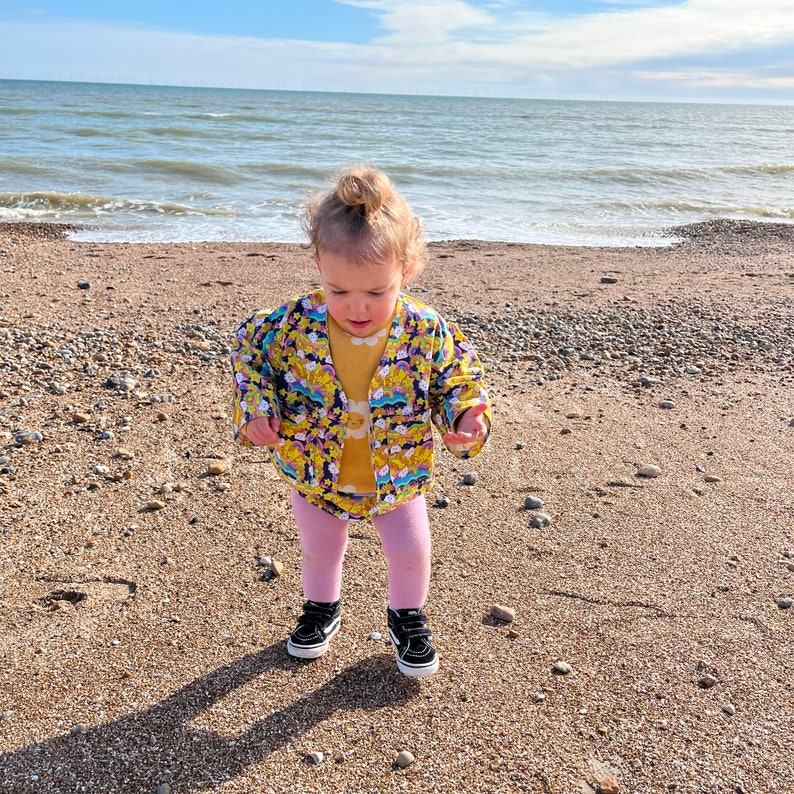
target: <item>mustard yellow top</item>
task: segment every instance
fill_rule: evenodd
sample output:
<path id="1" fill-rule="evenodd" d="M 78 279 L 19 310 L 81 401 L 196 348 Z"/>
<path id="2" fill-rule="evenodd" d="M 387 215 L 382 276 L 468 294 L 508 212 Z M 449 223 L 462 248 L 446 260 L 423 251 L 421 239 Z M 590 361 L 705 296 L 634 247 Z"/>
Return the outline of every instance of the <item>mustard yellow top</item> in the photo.
<path id="1" fill-rule="evenodd" d="M 348 333 L 328 314 L 328 331 L 333 365 L 339 382 L 347 398 L 348 419 L 345 431 L 337 491 L 350 494 L 374 494 L 377 488 L 370 444 L 370 384 L 383 355 L 388 337 L 391 323 L 368 337 L 357 337 Z"/>

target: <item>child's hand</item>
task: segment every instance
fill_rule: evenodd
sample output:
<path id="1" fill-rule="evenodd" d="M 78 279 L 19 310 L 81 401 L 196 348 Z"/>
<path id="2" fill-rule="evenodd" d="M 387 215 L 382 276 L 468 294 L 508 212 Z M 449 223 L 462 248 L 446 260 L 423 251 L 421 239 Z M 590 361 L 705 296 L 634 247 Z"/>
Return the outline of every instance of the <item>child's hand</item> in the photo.
<path id="1" fill-rule="evenodd" d="M 487 409 L 486 404 L 478 404 L 466 410 L 457 421 L 455 431 L 445 434 L 442 438 L 448 444 L 455 447 L 459 451 L 465 451 L 478 445 L 485 437 L 488 431 L 487 425 L 483 416 Z"/>
<path id="2" fill-rule="evenodd" d="M 258 417 L 244 424 L 241 430 L 248 439 L 256 446 L 271 446 L 277 444 L 280 439 L 278 433 L 280 425 L 280 420 L 276 417 Z"/>

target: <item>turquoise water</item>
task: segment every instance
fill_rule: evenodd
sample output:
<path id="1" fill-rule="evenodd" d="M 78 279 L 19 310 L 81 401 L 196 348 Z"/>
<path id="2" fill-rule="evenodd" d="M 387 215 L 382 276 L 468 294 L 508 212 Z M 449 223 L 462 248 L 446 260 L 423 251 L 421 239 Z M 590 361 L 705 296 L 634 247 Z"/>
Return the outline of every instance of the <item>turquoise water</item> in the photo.
<path id="1" fill-rule="evenodd" d="M 369 162 L 385 170 L 421 217 L 430 240 L 471 239 L 590 245 L 658 244 L 662 229 L 718 217 L 794 222 L 794 107 L 597 102 L 343 94 L 17 81 L 0 81 L 0 219 L 88 223 L 97 227 L 80 237 L 108 241 L 198 241 L 203 240 L 302 241 L 299 219 L 305 197 L 342 165 Z"/>

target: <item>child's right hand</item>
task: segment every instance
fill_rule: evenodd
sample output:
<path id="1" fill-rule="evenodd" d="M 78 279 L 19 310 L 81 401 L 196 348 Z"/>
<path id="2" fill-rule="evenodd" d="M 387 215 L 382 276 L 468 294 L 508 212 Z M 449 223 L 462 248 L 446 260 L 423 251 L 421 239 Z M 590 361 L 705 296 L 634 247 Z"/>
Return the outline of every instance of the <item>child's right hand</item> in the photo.
<path id="1" fill-rule="evenodd" d="M 277 444 L 280 439 L 278 433 L 280 425 L 280 420 L 276 417 L 257 417 L 244 424 L 241 430 L 250 441 L 257 446 L 271 446 Z"/>

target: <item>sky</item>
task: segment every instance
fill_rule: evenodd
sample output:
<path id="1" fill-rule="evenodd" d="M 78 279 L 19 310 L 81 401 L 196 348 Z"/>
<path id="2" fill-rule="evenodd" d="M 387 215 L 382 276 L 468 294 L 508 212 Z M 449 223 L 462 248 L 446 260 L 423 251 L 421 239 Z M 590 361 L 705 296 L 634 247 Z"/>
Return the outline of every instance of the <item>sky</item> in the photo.
<path id="1" fill-rule="evenodd" d="M 794 0 L 536 0 L 216 0 L 212 2 L 173 0 L 35 0 L 19 2 L 0 0 L 0 79 L 63 80 L 293 90 L 575 99 L 794 103 Z"/>

